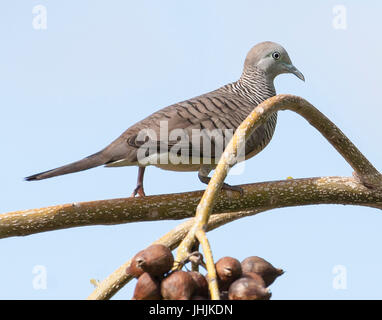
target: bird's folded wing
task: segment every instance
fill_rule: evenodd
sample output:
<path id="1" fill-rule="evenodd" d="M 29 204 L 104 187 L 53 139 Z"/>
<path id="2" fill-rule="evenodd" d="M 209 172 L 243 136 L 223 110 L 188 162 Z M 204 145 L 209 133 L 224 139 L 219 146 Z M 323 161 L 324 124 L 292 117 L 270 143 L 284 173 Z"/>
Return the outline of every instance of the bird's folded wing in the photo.
<path id="1" fill-rule="evenodd" d="M 220 156 L 236 129 L 245 118 L 254 106 L 240 100 L 236 97 L 223 97 L 217 94 L 208 94 L 173 105 L 163 109 L 155 113 L 133 126 L 123 134 L 124 140 L 127 145 L 136 149 L 144 147 L 159 152 L 186 152 L 191 155 L 197 155 L 201 157 L 215 158 Z"/>

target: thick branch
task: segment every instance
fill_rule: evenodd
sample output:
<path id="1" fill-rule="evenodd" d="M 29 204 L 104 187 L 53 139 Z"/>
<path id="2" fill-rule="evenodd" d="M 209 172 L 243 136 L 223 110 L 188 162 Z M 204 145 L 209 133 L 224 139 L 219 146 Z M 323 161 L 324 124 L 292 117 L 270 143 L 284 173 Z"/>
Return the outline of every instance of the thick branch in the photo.
<path id="1" fill-rule="evenodd" d="M 259 203 L 264 203 L 276 207 L 324 203 L 358 204 L 381 208 L 380 190 L 382 189 L 382 176 L 342 132 L 328 119 L 307 101 L 299 97 L 288 95 L 278 95 L 263 102 L 250 115 L 255 118 L 247 121 L 254 123 L 253 130 L 264 122 L 272 112 L 289 109 L 300 114 L 326 138 L 355 170 L 356 176 L 365 186 L 377 189 L 373 192 L 363 188 L 350 178 L 317 178 L 263 183 L 244 186 L 245 196 L 239 199 L 236 194 L 230 197 L 219 195 L 213 213 L 241 210 L 258 207 Z M 15 236 L 23 236 L 40 232 L 81 226 L 105 224 L 112 224 L 170 219 L 180 219 L 193 216 L 197 205 L 203 192 L 191 192 L 187 193 L 155 196 L 132 199 L 118 199 L 78 203 L 55 206 L 39 209 L 19 211 L 0 215 L 0 238 Z M 286 192 L 290 186 L 297 192 L 294 197 L 288 198 L 276 192 Z M 268 188 L 276 190 L 271 201 L 263 188 Z M 304 183 L 308 183 L 308 191 L 305 191 Z M 258 199 L 257 194 L 262 194 L 263 199 Z M 310 198 L 311 203 L 302 198 Z M 350 191 L 348 185 L 354 186 Z M 309 192 L 319 192 L 314 195 Z"/>
<path id="2" fill-rule="evenodd" d="M 173 220 L 193 217 L 197 206 L 202 195 L 202 191 L 151 196 L 143 198 L 131 198 L 96 201 L 62 205 L 44 208 L 13 212 L 0 215 L 0 238 L 16 236 L 24 236 L 41 232 L 81 226 L 118 224 L 141 221 Z M 358 180 L 350 177 L 325 177 L 288 180 L 243 185 L 244 195 L 222 191 L 218 196 L 214 206 L 213 213 L 231 212 L 254 209 L 264 209 L 314 204 L 342 204 L 367 206 L 382 209 L 382 192 L 364 187 Z"/>
<path id="3" fill-rule="evenodd" d="M 343 204 L 367 206 L 382 209 L 382 193 L 367 188 L 354 178 L 334 177 L 326 177 L 322 178 L 316 178 L 289 180 L 252 184 L 243 186 L 244 190 L 244 196 L 228 198 L 223 194 L 219 195 L 213 211 L 218 212 L 224 209 L 239 212 L 213 214 L 208 221 L 208 230 L 214 229 L 224 224 L 240 218 L 256 214 L 269 209 L 290 206 L 317 204 Z M 100 283 L 88 299 L 109 299 L 121 289 L 121 288 L 132 279 L 125 271 L 130 264 L 129 260 Z M 179 245 L 194 224 L 195 217 L 178 226 L 173 230 L 155 242 L 164 244 L 173 250 Z M 188 195 L 194 194 L 195 197 L 189 197 L 197 203 L 200 198 L 200 192 L 195 192 Z M 182 195 L 175 194 L 172 200 L 175 207 L 177 207 L 175 198 Z M 258 210 L 237 211 L 246 208 L 254 208 L 255 206 Z"/>
<path id="4" fill-rule="evenodd" d="M 282 110 L 291 110 L 300 114 L 326 138 L 355 170 L 355 178 L 331 177 L 290 180 L 260 183 L 242 186 L 244 190 L 244 195 L 220 193 L 216 192 L 220 187 L 230 166 L 230 161 L 236 156 L 239 134 L 236 134 L 225 151 L 227 158 L 220 161 L 217 170 L 222 174 L 213 176 L 210 184 L 216 184 L 215 193 L 208 189 L 204 197 L 208 206 L 208 213 L 198 215 L 201 224 L 210 226 L 214 220 L 209 219 L 210 213 L 217 213 L 212 218 L 223 219 L 227 214 L 234 218 L 235 212 L 245 210 L 252 212 L 265 211 L 273 208 L 314 204 L 345 204 L 369 206 L 382 209 L 382 176 L 342 132 L 328 119 L 308 102 L 302 98 L 290 95 L 278 95 L 267 100 L 258 106 L 254 110 L 241 125 L 246 137 L 267 120 L 271 113 Z M 180 219 L 193 216 L 203 192 L 191 192 L 187 193 L 155 196 L 135 199 L 130 198 L 88 202 L 56 206 L 39 209 L 21 211 L 0 215 L 0 238 L 26 235 L 46 231 L 80 226 L 100 224 L 113 224 L 140 221 L 148 221 L 170 219 Z M 127 265 L 124 265 L 99 285 L 91 298 L 109 298 L 130 278 L 124 274 Z M 176 247 L 193 225 L 197 226 L 195 219 L 183 225 L 180 238 L 171 233 L 158 241 L 161 243 L 169 242 L 170 247 Z M 221 220 L 220 224 L 228 222 L 228 220 Z"/>
<path id="5" fill-rule="evenodd" d="M 277 111 L 284 110 L 291 110 L 296 112 L 304 117 L 325 136 L 325 137 L 349 163 L 355 170 L 355 177 L 367 187 L 382 190 L 382 176 L 339 129 L 328 119 L 307 101 L 299 97 L 288 95 L 281 95 L 269 99 L 263 102 L 254 109 L 239 126 L 231 140 L 225 149 L 220 159 L 213 175 L 203 195 L 197 208 L 193 226 L 179 246 L 177 253 L 177 260 L 181 261 L 190 254 L 191 249 L 198 237 L 207 258 L 207 268 L 209 275 L 209 286 L 212 300 L 219 300 L 219 291 L 217 285 L 216 272 L 213 260 L 212 253 L 205 231 L 208 221 L 218 194 L 230 169 L 237 161 L 244 160 L 246 140 L 249 138 L 256 128 L 268 121 L 270 115 Z"/>

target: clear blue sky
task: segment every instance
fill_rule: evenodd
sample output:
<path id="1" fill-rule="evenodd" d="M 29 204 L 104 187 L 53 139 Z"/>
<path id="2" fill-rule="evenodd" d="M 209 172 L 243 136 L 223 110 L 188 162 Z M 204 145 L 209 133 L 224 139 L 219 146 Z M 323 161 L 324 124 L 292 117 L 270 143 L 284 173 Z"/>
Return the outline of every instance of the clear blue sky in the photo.
<path id="1" fill-rule="evenodd" d="M 100 168 L 34 183 L 22 181 L 25 176 L 71 162 L 100 150 L 132 124 L 162 107 L 209 91 L 239 78 L 246 53 L 256 43 L 266 40 L 278 42 L 286 48 L 295 66 L 305 74 L 306 82 L 302 82 L 292 75 L 281 75 L 275 82 L 277 92 L 295 94 L 306 98 L 337 124 L 378 169 L 382 169 L 381 140 L 381 55 L 382 3 L 378 1 L 166 1 L 6 1 L 1 4 L 0 97 L 1 114 L 0 213 L 66 203 L 129 196 L 136 183 L 137 168 Z M 382 215 L 377 209 L 347 206 L 322 205 L 275 210 L 231 223 L 209 234 L 215 259 L 228 255 L 241 259 L 258 254 L 287 272 L 271 286 L 274 299 L 381 299 L 381 271 Z M 138 251 L 177 225 L 179 220 L 111 226 L 84 227 L 0 240 L 0 298 L 33 299 L 83 299 L 93 290 L 90 279 L 103 279 Z M 280 112 L 274 139 L 262 153 L 248 161 L 243 175 L 228 177 L 227 182 L 237 184 L 280 179 L 333 175 L 350 176 L 352 170 L 336 151 L 303 119 L 292 112 Z M 195 173 L 178 173 L 165 171 L 152 167 L 146 171 L 145 188 L 147 195 L 204 189 Z M 47 10 L 47 30 L 34 30 L 32 8 L 43 4 Z M 346 267 L 346 289 L 333 289 L 333 268 L 338 265 Z M 346 29 L 333 28 L 333 6 L 344 5 L 346 10 Z M 33 287 L 35 266 L 43 266 L 47 273 L 47 288 L 38 290 Z M 123 299 L 132 297 L 133 282 L 116 294 L 115 298 Z"/>

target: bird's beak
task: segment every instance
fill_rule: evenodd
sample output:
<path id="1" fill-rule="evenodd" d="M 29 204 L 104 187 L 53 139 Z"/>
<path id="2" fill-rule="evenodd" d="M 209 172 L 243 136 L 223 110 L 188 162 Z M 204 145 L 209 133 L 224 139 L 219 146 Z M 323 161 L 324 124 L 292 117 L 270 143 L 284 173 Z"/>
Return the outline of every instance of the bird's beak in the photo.
<path id="1" fill-rule="evenodd" d="M 300 79 L 303 81 L 305 81 L 305 77 L 304 76 L 294 65 L 290 64 L 285 64 L 285 66 L 287 70 L 288 73 L 291 73 L 295 75 Z"/>

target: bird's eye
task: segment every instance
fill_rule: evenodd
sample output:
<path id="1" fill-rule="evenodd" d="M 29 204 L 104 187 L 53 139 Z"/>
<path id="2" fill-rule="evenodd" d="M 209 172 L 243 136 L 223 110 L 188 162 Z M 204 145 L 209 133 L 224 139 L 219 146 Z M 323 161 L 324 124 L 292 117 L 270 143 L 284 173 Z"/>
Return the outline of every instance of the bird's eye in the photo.
<path id="1" fill-rule="evenodd" d="M 272 53 L 272 57 L 276 60 L 280 59 L 280 55 L 281 56 L 279 52 L 276 51 Z"/>

